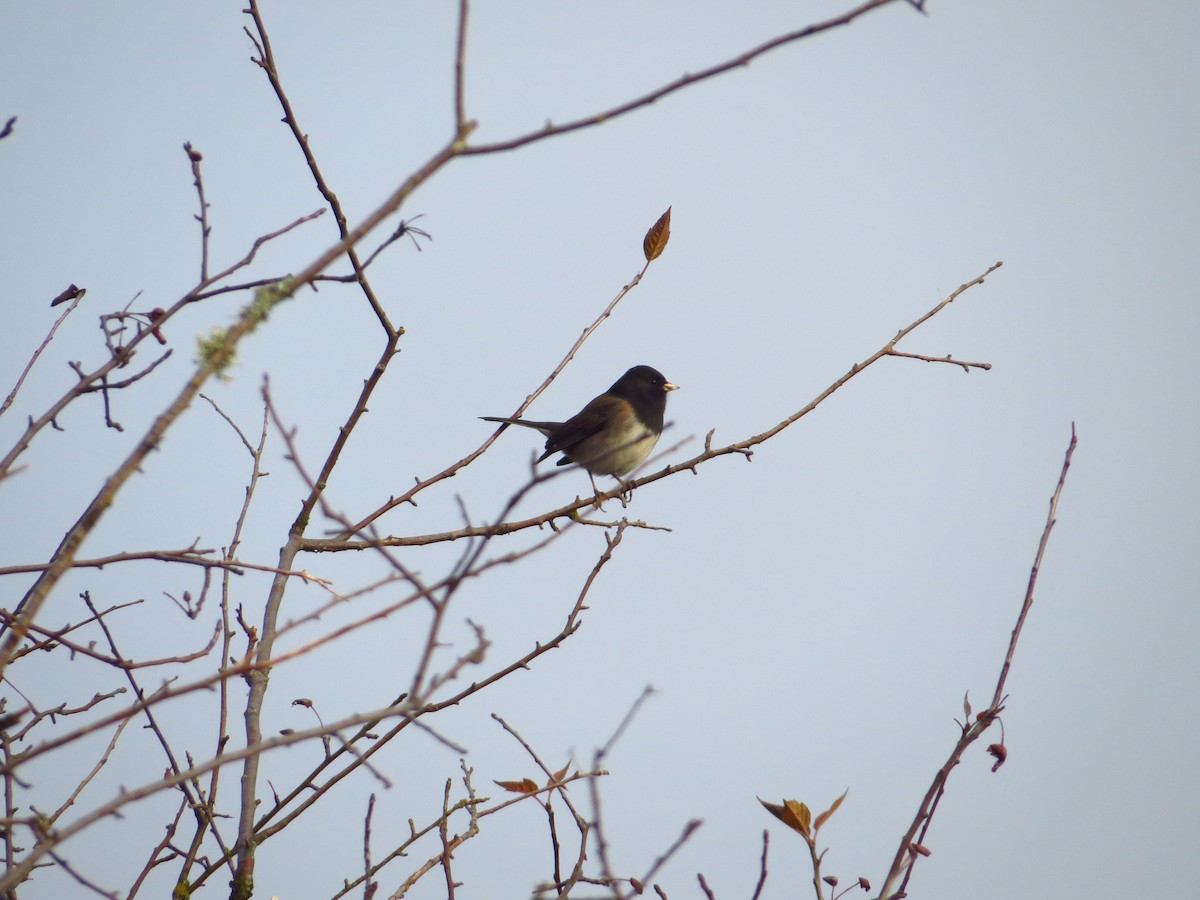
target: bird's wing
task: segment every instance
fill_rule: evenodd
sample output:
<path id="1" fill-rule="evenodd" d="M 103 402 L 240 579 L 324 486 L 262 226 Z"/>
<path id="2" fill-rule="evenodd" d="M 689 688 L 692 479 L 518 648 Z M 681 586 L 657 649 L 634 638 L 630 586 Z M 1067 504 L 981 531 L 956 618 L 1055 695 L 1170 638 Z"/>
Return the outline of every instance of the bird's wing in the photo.
<path id="1" fill-rule="evenodd" d="M 628 403 L 608 395 L 601 395 L 589 402 L 581 411 L 548 435 L 545 452 L 540 459 L 544 460 L 555 452 L 562 452 L 570 456 L 573 448 L 611 426 L 616 418 L 622 418 L 630 412 Z"/>

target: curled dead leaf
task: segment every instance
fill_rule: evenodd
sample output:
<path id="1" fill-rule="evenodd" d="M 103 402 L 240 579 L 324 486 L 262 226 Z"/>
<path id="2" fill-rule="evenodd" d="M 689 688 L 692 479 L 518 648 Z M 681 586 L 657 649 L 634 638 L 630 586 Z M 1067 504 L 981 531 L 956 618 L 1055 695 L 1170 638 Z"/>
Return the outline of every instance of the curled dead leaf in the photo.
<path id="1" fill-rule="evenodd" d="M 1007 756 L 1007 751 L 1005 745 L 1000 743 L 993 743 L 987 747 L 987 752 L 994 757 L 996 761 L 990 770 L 994 773 L 1005 763 Z"/>
<path id="2" fill-rule="evenodd" d="M 670 238 L 670 229 L 671 207 L 668 208 L 650 229 L 646 233 L 643 243 L 643 250 L 647 262 L 653 261 L 659 257 L 665 248 Z"/>
<path id="3" fill-rule="evenodd" d="M 561 784 L 563 779 L 567 774 L 570 767 L 570 761 L 568 764 L 563 767 L 552 775 L 546 786 L 548 787 L 554 784 Z"/>
<path id="4" fill-rule="evenodd" d="M 758 798 L 760 803 L 773 815 L 790 828 L 802 834 L 807 835 L 811 819 L 811 813 L 805 804 L 792 800 L 785 800 L 783 804 L 774 804 Z"/>
<path id="5" fill-rule="evenodd" d="M 526 778 L 519 781 L 494 781 L 497 785 L 508 791 L 523 794 L 531 794 L 537 792 L 540 788 L 532 779 Z"/>
<path id="6" fill-rule="evenodd" d="M 840 797 L 835 800 L 831 806 L 817 817 L 813 826 L 814 833 L 818 831 L 823 825 L 841 805 L 848 793 L 848 787 Z"/>

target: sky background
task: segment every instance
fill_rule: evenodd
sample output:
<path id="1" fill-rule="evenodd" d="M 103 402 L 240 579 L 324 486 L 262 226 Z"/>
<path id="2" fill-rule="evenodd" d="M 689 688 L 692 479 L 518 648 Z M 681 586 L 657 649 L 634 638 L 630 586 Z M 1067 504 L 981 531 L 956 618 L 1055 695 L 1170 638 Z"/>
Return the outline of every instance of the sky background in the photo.
<path id="1" fill-rule="evenodd" d="M 956 287 L 1003 260 L 1002 268 L 900 344 L 902 351 L 992 363 L 990 372 L 887 358 L 746 460 L 729 456 L 639 490 L 627 514 L 672 531 L 630 531 L 593 589 L 583 628 L 560 649 L 436 721 L 441 734 L 466 747 L 481 791 L 537 772 L 488 714 L 504 715 L 553 766 L 591 759 L 647 684 L 657 689 L 608 759 L 603 805 L 615 868 L 640 875 L 694 817 L 706 823 L 657 878 L 671 898 L 699 897 L 698 870 L 722 900 L 752 895 L 764 827 L 773 832 L 766 897 L 811 896 L 806 848 L 754 799 L 796 798 L 821 809 L 849 787 L 848 799 L 824 830 L 825 872 L 879 883 L 928 783 L 954 744 L 964 691 L 979 710 L 993 690 L 1074 421 L 1080 441 L 1008 686 L 1007 764 L 995 775 L 980 743 L 954 773 L 909 892 L 925 898 L 1188 896 L 1200 876 L 1200 780 L 1196 773 L 1200 563 L 1196 257 L 1200 227 L 1200 5 L 1166 0 L 1139 15 L 1111 0 L 892 6 L 604 125 L 508 153 L 454 161 L 403 207 L 434 240 L 393 246 L 370 270 L 383 306 L 408 332 L 326 492 L 330 504 L 355 519 L 476 447 L 491 431 L 477 416 L 510 414 L 641 265 L 642 233 L 671 205 L 672 239 L 665 253 L 530 413 L 564 419 L 633 364 L 653 364 L 673 382 L 664 447 L 690 439 L 671 459 L 695 455 L 710 428 L 718 445 L 759 433 L 790 415 Z M 100 313 L 171 305 L 197 280 L 197 205 L 183 142 L 202 152 L 215 268 L 241 257 L 255 238 L 323 206 L 245 34 L 242 3 L 3 4 L 0 118 L 19 117 L 1 146 L 0 388 L 6 394 L 57 315 L 48 302 L 72 281 L 88 290 L 0 422 L 4 448 L 75 379 L 66 361 L 101 362 Z M 467 51 L 467 111 L 484 143 L 600 110 L 847 7 L 833 3 L 529 3 L 474 8 Z M 451 136 L 453 4 L 290 2 L 263 6 L 284 85 L 328 181 L 357 222 Z M 250 435 L 258 434 L 263 373 L 306 465 L 318 467 L 382 346 L 359 294 L 328 287 L 285 304 L 242 348 L 230 381 L 205 390 Z M 0 485 L 2 565 L 44 561 L 101 483 L 192 371 L 196 335 L 232 320 L 242 296 L 185 309 L 166 329 L 175 356 L 113 409 L 125 431 L 105 430 L 99 401 L 78 403 L 34 443 L 22 473 Z M 365 798 L 377 791 L 376 853 L 434 815 L 458 755 L 416 730 L 375 757 L 392 790 L 362 772 L 259 854 L 256 897 L 328 897 L 359 870 Z M 250 467 L 244 449 L 207 404 L 197 403 L 130 485 L 81 553 L 227 544 Z M 451 639 L 469 647 L 468 617 L 486 626 L 497 666 L 555 634 L 604 543 L 600 529 L 578 528 L 535 559 L 471 586 L 451 609 Z M 405 686 L 421 620 L 399 616 L 274 671 L 265 731 L 316 724 L 292 698 L 311 698 L 325 721 L 384 704 Z M 117 626 L 127 656 L 207 640 L 217 609 L 188 624 L 162 592 L 198 591 L 198 575 L 149 564 L 72 574 L 46 608 L 47 625 L 81 619 L 80 590 L 104 604 L 147 598 Z M 380 521 L 389 534 L 427 533 L 493 517 L 526 476 L 537 435 L 511 430 L 465 472 Z M 522 897 L 549 873 L 542 813 L 527 803 L 458 851 L 459 897 Z M 165 802 L 149 801 L 63 853 L 101 886 L 125 890 L 160 831 Z M 304 489 L 275 434 L 241 558 L 273 563 Z M 12 669 L 13 684 L 38 704 L 78 703 L 122 683 L 113 672 L 48 659 Z M 263 249 L 248 275 L 268 278 L 299 270 L 337 238 L 329 214 Z M 132 734 L 79 809 L 156 776 L 164 762 L 147 736 Z M 163 710 L 182 748 L 210 753 L 212 698 Z M 303 566 L 350 591 L 382 572 L 364 553 L 302 558 Z M 51 807 L 65 772 L 87 771 L 100 743 L 31 768 Z M 518 509 L 529 516 L 588 490 L 574 471 L 538 488 Z M 315 763 L 317 744 L 268 756 L 266 776 L 278 786 Z M 79 886 L 42 869 L 22 898 L 75 896 Z M 257 622 L 267 580 L 248 574 L 235 597 Z M 439 572 L 460 550 L 452 546 L 405 555 L 422 572 Z M 0 580 L 0 606 L 11 608 L 30 583 L 22 576 Z M 394 891 L 424 851 L 382 873 L 380 891 Z M 292 590 L 287 618 L 323 602 L 319 590 Z M 410 897 L 444 897 L 441 876 L 429 877 Z M 309 641 L 340 620 L 330 615 L 293 639 Z M 169 891 L 169 872 L 143 895 Z M 202 895 L 226 895 L 222 875 Z"/>

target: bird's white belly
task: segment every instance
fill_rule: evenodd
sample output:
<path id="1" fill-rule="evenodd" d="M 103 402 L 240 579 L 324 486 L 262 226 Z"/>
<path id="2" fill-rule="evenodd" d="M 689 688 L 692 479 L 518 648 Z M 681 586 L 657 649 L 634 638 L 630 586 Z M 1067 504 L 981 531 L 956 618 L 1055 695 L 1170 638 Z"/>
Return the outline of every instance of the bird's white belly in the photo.
<path id="1" fill-rule="evenodd" d="M 572 459 L 596 475 L 609 475 L 620 476 L 632 471 L 642 464 L 652 451 L 657 441 L 657 437 L 643 425 L 635 421 L 630 421 L 620 434 L 620 439 L 615 449 L 596 455 L 591 458 L 583 458 L 573 455 Z"/>

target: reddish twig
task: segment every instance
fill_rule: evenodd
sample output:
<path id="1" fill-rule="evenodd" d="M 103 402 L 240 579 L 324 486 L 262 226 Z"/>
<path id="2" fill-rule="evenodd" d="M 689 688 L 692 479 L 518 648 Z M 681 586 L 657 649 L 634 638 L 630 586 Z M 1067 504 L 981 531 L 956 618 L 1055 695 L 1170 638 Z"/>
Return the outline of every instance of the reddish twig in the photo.
<path id="1" fill-rule="evenodd" d="M 998 718 L 1004 707 L 1004 689 L 1019 636 L 1032 605 L 1036 582 L 1052 530 L 1056 522 L 1057 509 L 1077 442 L 1075 427 L 1072 423 L 1071 436 L 1057 483 L 1049 503 L 1049 512 L 1038 546 L 1022 605 L 1012 634 L 990 706 L 979 713 L 975 721 L 964 724 L 961 735 L 946 761 L 937 772 L 900 844 L 886 878 L 880 895 L 883 900 L 904 896 L 917 857 L 929 853 L 924 848 L 924 839 L 951 772 L 959 763 L 967 748 L 981 737 Z"/>
<path id="2" fill-rule="evenodd" d="M 760 862 L 760 873 L 751 900 L 759 900 L 762 894 L 767 877 L 767 865 L 769 842 L 769 831 L 765 828 L 763 834 L 763 847 Z"/>
<path id="3" fill-rule="evenodd" d="M 201 232 L 201 249 L 200 282 L 204 283 L 208 279 L 209 239 L 211 231 L 207 215 L 209 205 L 206 200 L 200 168 L 202 157 L 201 153 L 193 148 L 191 142 L 186 142 L 183 147 L 188 157 L 199 202 L 199 212 L 195 217 L 200 224 Z"/>

